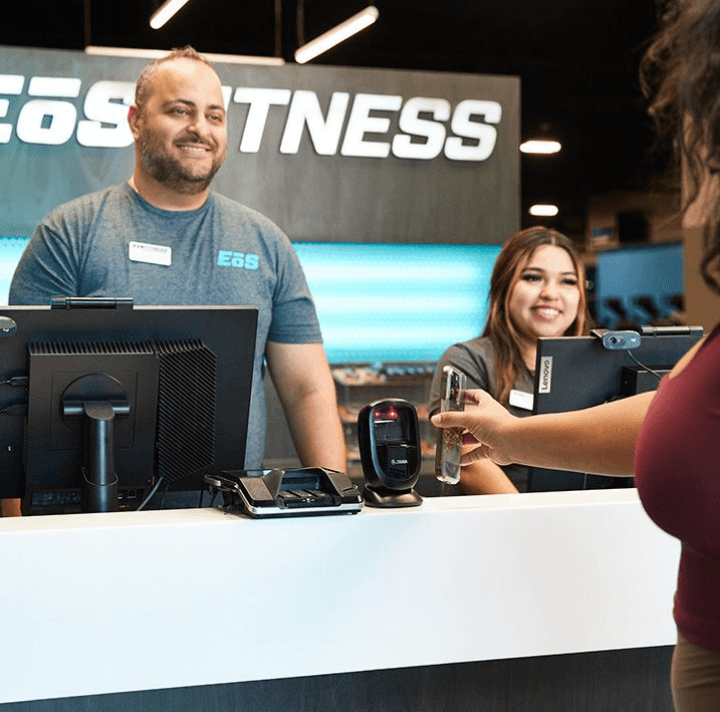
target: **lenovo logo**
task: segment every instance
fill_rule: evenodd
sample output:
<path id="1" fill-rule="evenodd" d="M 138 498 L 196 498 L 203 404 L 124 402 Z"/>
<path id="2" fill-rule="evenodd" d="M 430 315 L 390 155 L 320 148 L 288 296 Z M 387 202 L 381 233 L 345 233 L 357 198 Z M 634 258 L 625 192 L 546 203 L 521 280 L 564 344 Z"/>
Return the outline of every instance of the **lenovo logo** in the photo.
<path id="1" fill-rule="evenodd" d="M 551 392 L 552 384 L 552 380 L 553 356 L 545 356 L 540 358 L 540 369 L 539 378 L 538 393 L 547 394 Z"/>
<path id="2" fill-rule="evenodd" d="M 496 100 L 464 99 L 454 106 L 447 99 L 364 93 L 334 92 L 322 100 L 315 91 L 248 87 L 223 87 L 226 106 L 243 105 L 247 112 L 239 144 L 240 153 L 258 153 L 262 148 L 288 155 L 297 154 L 303 141 L 308 141 L 318 155 L 431 160 L 441 156 L 453 161 L 485 161 L 493 154 L 497 138 L 497 127 L 502 117 L 502 107 Z M 81 79 L 0 74 L 0 145 L 9 143 L 14 134 L 22 143 L 49 146 L 65 145 L 74 137 L 78 144 L 87 147 L 123 148 L 133 144 L 127 122 L 127 111 L 134 98 L 134 82 L 102 80 L 91 84 L 83 96 Z M 269 145 L 266 129 L 268 122 L 283 122 L 279 145 Z"/>

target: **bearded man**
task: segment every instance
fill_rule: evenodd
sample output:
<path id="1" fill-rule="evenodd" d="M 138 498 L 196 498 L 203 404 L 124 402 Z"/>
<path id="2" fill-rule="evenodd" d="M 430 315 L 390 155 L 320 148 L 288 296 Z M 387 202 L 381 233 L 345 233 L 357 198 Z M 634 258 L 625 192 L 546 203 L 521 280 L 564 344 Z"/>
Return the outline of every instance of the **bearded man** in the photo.
<path id="1" fill-rule="evenodd" d="M 346 466 L 344 438 L 337 411 L 335 389 L 323 345 L 315 308 L 299 261 L 287 236 L 265 216 L 210 190 L 212 179 L 227 155 L 226 114 L 221 82 L 211 63 L 189 46 L 148 65 L 140 74 L 128 120 L 135 143 L 135 164 L 132 177 L 126 182 L 78 198 L 51 211 L 36 228 L 15 272 L 10 289 L 10 304 L 49 304 L 54 296 L 132 297 L 137 305 L 257 305 L 259 312 L 245 469 L 261 468 L 265 439 L 264 360 L 286 414 L 293 440 L 302 464 L 344 471 Z M 17 484 L 0 482 L 4 515 L 19 513 Z"/>

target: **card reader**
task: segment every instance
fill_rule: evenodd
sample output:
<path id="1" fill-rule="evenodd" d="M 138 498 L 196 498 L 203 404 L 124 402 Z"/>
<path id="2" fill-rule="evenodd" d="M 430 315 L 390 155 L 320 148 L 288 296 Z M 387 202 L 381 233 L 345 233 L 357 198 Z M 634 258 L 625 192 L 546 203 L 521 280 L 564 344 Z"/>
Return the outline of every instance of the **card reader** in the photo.
<path id="1" fill-rule="evenodd" d="M 205 475 L 204 480 L 213 494 L 221 493 L 226 511 L 246 514 L 255 518 L 263 518 L 357 513 L 362 507 L 363 501 L 358 487 L 344 473 L 317 467 L 284 470 L 278 469 L 224 471 L 218 475 Z"/>

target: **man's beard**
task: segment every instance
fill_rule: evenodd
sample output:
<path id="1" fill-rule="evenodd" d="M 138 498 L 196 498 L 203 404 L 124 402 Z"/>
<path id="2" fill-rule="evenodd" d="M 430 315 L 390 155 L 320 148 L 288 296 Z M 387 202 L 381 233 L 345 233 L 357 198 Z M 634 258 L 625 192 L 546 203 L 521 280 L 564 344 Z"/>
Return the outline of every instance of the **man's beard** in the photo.
<path id="1" fill-rule="evenodd" d="M 146 172 L 163 185 L 179 193 L 190 195 L 201 193 L 208 188 L 214 176 L 224 161 L 225 156 L 219 156 L 215 158 L 209 170 L 202 172 L 191 172 L 185 169 L 180 161 L 165 152 L 159 141 L 156 141 L 150 132 L 144 130 L 137 142 L 137 146 L 141 163 Z M 191 136 L 181 138 L 182 143 L 195 143 L 204 144 Z"/>

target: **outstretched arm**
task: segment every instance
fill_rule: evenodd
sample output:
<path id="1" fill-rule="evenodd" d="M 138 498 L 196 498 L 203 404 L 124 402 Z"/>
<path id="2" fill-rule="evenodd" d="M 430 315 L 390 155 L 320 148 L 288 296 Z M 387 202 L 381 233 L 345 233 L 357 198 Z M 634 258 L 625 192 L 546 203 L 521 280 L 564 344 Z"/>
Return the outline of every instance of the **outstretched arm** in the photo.
<path id="1" fill-rule="evenodd" d="M 266 348 L 267 363 L 278 395 L 283 406 L 296 450 L 304 467 L 317 466 L 346 472 L 346 453 L 343 432 L 338 413 L 335 387 L 323 347 L 321 343 L 297 344 L 268 342 Z"/>
<path id="2" fill-rule="evenodd" d="M 468 406 L 464 412 L 448 412 L 433 416 L 432 423 L 439 427 L 462 427 L 467 429 L 466 442 L 477 445 L 463 457 L 464 464 L 487 458 L 498 464 L 516 463 L 547 468 L 620 476 L 633 475 L 633 456 L 636 439 L 654 392 L 645 393 L 580 411 L 515 418 L 484 391 L 467 391 Z"/>

